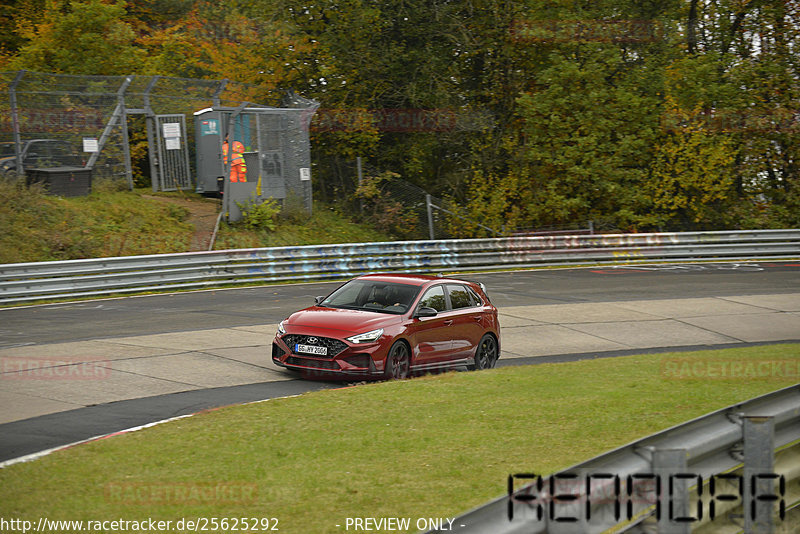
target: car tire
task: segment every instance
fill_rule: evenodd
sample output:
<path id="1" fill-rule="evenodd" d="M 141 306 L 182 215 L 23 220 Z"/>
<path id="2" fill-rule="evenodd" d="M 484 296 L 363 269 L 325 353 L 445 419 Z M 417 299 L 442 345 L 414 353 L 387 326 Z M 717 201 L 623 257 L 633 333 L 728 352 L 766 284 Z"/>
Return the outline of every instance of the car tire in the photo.
<path id="1" fill-rule="evenodd" d="M 410 366 L 410 351 L 408 345 L 402 341 L 397 341 L 391 347 L 386 358 L 384 369 L 384 377 L 387 379 L 404 379 L 409 376 Z"/>
<path id="2" fill-rule="evenodd" d="M 469 368 L 477 370 L 489 369 L 494 367 L 499 355 L 498 352 L 498 345 L 496 339 L 491 334 L 485 334 L 481 340 L 476 351 L 474 362 L 474 365 Z"/>

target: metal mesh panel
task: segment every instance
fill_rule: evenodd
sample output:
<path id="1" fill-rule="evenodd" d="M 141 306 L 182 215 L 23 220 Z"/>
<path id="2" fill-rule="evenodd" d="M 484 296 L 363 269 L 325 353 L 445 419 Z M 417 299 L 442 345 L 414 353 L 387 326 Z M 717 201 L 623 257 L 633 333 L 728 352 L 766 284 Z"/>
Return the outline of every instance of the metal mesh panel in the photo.
<path id="1" fill-rule="evenodd" d="M 292 195 L 301 200 L 306 209 L 312 211 L 312 196 L 309 127 L 310 120 L 318 106 L 317 102 L 307 101 L 307 107 L 288 109 L 273 108 L 256 114 L 258 127 L 260 172 L 262 183 L 262 198 L 285 199 Z"/>
<path id="2" fill-rule="evenodd" d="M 310 148 L 310 124 L 313 116 L 319 107 L 319 103 L 313 100 L 306 99 L 293 93 L 288 93 L 281 102 L 284 107 L 292 108 L 292 112 L 287 112 L 288 122 L 286 139 L 288 144 L 285 151 L 289 160 L 287 170 L 287 184 L 303 201 L 310 213 L 312 202 L 312 193 Z"/>
<path id="3" fill-rule="evenodd" d="M 259 157 L 260 173 L 262 184 L 261 195 L 265 198 L 285 199 L 287 193 L 285 175 L 287 171 L 286 166 L 286 160 L 282 143 L 287 127 L 285 114 L 277 112 L 260 114 L 256 116 L 258 124 Z"/>
<path id="4" fill-rule="evenodd" d="M 237 106 L 243 102 L 280 102 L 275 96 L 255 86 L 222 80 L 205 80 L 150 76 L 106 76 L 72 75 L 15 71 L 0 73 L 0 89 L 7 97 L 0 100 L 0 142 L 6 143 L 15 141 L 12 116 L 16 114 L 19 136 L 22 141 L 33 139 L 58 139 L 69 143 L 75 152 L 94 168 L 94 177 L 131 178 L 126 117 L 133 114 L 146 114 L 152 117 L 161 114 L 190 114 L 197 110 L 214 105 Z M 84 139 L 100 140 L 101 150 L 96 156 L 84 151 Z M 192 139 L 194 125 L 190 123 L 187 138 Z M 247 104 L 258 108 L 260 104 Z M 190 167 L 195 159 L 190 158 Z M 189 152 L 194 148 L 189 144 Z"/>
<path id="5" fill-rule="evenodd" d="M 438 209 L 432 209 L 430 213 L 431 217 L 429 221 L 428 202 L 435 206 L 444 206 L 448 204 L 446 200 L 429 195 L 425 190 L 407 181 L 398 178 L 394 178 L 383 183 L 380 189 L 389 197 L 403 205 L 407 213 L 413 213 L 415 217 L 415 223 L 409 237 L 416 239 L 446 239 L 452 237 L 443 213 Z M 433 238 L 428 232 L 433 231 Z"/>
<path id="6" fill-rule="evenodd" d="M 157 115 L 156 120 L 158 131 L 159 173 L 160 182 L 159 187 L 162 191 L 167 191 L 179 189 L 189 189 L 192 185 L 186 133 L 186 123 L 184 115 Z"/>
<path id="7" fill-rule="evenodd" d="M 407 216 L 403 231 L 403 239 L 446 239 L 454 237 L 451 228 L 451 223 L 444 209 L 455 212 L 459 209 L 448 200 L 431 195 L 424 189 L 399 177 L 395 176 L 381 181 L 378 186 L 382 194 L 389 203 L 396 203 L 402 206 L 402 213 Z M 361 165 L 365 179 L 383 175 L 382 170 L 365 162 Z M 351 174 L 356 175 L 357 171 L 354 167 Z M 360 211 L 364 211 L 363 201 Z"/>
<path id="8" fill-rule="evenodd" d="M 383 199 L 388 204 L 395 203 L 402 207 L 402 214 L 405 218 L 401 238 L 410 240 L 425 239 L 433 240 L 464 238 L 462 228 L 477 228 L 478 237 L 531 236 L 537 235 L 582 234 L 593 234 L 599 229 L 605 231 L 617 231 L 614 226 L 598 221 L 578 221 L 574 223 L 556 226 L 524 228 L 516 228 L 505 225 L 493 228 L 485 225 L 483 221 L 471 218 L 466 209 L 450 199 L 431 195 L 424 189 L 395 175 L 387 176 L 386 170 L 362 161 L 362 174 L 365 180 L 377 177 L 384 177 L 377 183 Z M 358 166 L 356 162 L 348 163 L 342 165 L 352 177 L 358 176 Z M 354 208 L 367 215 L 363 200 L 354 203 Z M 358 187 L 354 180 L 353 189 Z"/>
<path id="9" fill-rule="evenodd" d="M 83 138 L 99 138 L 118 104 L 117 91 L 122 83 L 119 77 L 53 75 L 25 72 L 14 88 L 16 100 L 16 114 L 21 140 L 44 139 L 57 139 L 69 143 L 73 151 L 88 160 L 90 154 L 83 152 Z M 120 128 L 118 124 L 108 132 L 108 150 L 104 151 L 104 157 L 98 160 L 95 172 L 99 175 L 124 176 L 123 154 L 121 149 Z M 2 118 L 0 122 L 0 141 L 13 141 L 12 107 L 8 99 L 2 102 Z M 1 73 L 0 78 L 3 91 L 7 96 L 17 73 Z"/>

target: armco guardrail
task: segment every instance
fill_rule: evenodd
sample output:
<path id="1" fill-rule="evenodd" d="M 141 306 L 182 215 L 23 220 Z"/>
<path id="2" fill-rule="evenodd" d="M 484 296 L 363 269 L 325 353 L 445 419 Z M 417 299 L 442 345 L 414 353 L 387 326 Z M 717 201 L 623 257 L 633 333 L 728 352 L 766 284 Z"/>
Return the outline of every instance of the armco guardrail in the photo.
<path id="1" fill-rule="evenodd" d="M 385 271 L 426 272 L 446 271 L 451 272 L 534 266 L 667 260 L 772 258 L 800 256 L 800 230 L 764 230 L 753 231 L 545 236 L 460 240 L 394 242 L 250 249 L 0 265 L 0 304 L 123 293 L 213 287 L 241 283 L 341 279 L 367 272 Z"/>
<path id="2" fill-rule="evenodd" d="M 509 477 L 507 494 L 452 520 L 453 531 L 465 534 L 480 533 L 504 534 L 630 532 L 645 533 L 733 532 L 760 533 L 798 532 L 800 521 L 800 385 L 796 385 L 709 414 L 637 441 L 552 475 L 518 474 Z"/>

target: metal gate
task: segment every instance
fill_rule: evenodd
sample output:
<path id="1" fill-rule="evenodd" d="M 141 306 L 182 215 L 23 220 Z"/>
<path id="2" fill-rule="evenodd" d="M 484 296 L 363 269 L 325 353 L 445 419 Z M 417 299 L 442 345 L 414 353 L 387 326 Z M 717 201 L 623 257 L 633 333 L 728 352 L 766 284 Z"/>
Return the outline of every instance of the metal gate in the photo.
<path id="1" fill-rule="evenodd" d="M 261 159 L 260 175 L 262 179 L 262 185 L 263 197 L 270 197 L 278 199 L 285 199 L 287 195 L 286 186 L 286 169 L 284 141 L 288 133 L 287 117 L 285 113 L 277 113 L 275 114 L 261 114 L 256 116 L 257 121 Z"/>
<path id="2" fill-rule="evenodd" d="M 189 159 L 185 115 L 181 114 L 155 115 L 157 154 L 157 161 L 155 165 L 157 180 L 153 182 L 154 190 L 169 191 L 192 188 L 191 171 L 189 163 Z"/>

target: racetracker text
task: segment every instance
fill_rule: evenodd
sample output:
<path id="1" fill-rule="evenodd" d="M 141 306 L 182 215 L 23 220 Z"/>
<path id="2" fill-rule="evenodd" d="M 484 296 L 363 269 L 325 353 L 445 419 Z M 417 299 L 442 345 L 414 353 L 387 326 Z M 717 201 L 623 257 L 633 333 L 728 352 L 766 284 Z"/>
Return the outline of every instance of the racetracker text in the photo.
<path id="1" fill-rule="evenodd" d="M 58 533 L 63 532 L 218 532 L 244 532 L 253 533 L 258 532 L 279 531 L 279 522 L 277 518 L 257 517 L 206 517 L 184 518 L 177 520 L 162 520 L 151 518 L 136 520 L 117 519 L 109 520 L 55 520 L 43 517 L 33 520 L 14 518 L 0 518 L 0 532 L 19 532 L 25 534 L 32 532 Z"/>

